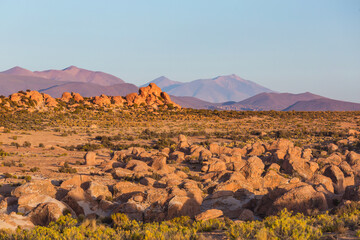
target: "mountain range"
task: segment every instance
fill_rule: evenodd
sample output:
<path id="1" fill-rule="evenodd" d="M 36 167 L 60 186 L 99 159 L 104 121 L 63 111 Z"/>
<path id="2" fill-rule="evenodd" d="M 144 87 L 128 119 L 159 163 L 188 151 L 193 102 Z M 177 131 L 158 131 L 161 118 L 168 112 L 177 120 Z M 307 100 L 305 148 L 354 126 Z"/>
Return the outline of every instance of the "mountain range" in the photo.
<path id="1" fill-rule="evenodd" d="M 229 110 L 236 110 L 265 111 L 269 110 L 286 111 L 360 111 L 360 104 L 335 100 L 313 94 L 309 92 L 297 94 L 287 93 L 278 93 L 251 81 L 243 79 L 236 75 L 232 74 L 208 79 L 200 79 L 189 82 L 180 82 L 171 80 L 164 76 L 155 79 L 143 85 L 146 86 L 153 82 L 170 95 L 174 102 L 186 108 Z M 113 75 L 97 71 L 92 71 L 72 66 L 61 70 L 32 71 L 19 67 L 15 67 L 0 73 L 0 95 L 9 95 L 17 91 L 30 89 L 49 94 L 53 97 L 60 97 L 63 92 L 76 92 L 85 97 L 97 96 L 103 94 L 111 96 L 123 96 L 138 91 L 138 87 L 119 78 Z"/>
<path id="2" fill-rule="evenodd" d="M 169 94 L 176 96 L 185 96 L 198 98 L 205 101 L 216 103 L 231 101 L 239 101 L 243 100 L 260 93 L 265 92 L 271 92 L 273 91 L 267 88 L 248 80 L 245 80 L 234 74 L 230 75 L 220 76 L 210 79 L 202 79 L 196 80 L 189 82 L 184 83 L 173 81 L 163 76 L 147 83 L 143 86 L 146 86 L 152 82 L 156 84 L 166 92 Z"/>

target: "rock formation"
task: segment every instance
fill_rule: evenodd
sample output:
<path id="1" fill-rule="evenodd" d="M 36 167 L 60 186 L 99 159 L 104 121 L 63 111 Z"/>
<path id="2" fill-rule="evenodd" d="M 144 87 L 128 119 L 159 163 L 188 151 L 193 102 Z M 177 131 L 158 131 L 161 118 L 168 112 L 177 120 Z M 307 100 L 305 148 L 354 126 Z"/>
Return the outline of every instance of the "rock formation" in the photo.
<path id="1" fill-rule="evenodd" d="M 79 93 L 70 92 L 64 92 L 60 98 L 56 99 L 47 94 L 29 90 L 25 92 L 21 91 L 10 95 L 9 97 L 0 99 L 0 108 L 11 109 L 27 109 L 30 111 L 35 110 L 47 110 L 55 107 L 64 106 L 73 107 L 80 106 L 77 104 L 82 104 L 95 107 L 106 107 L 111 108 L 129 106 L 139 107 L 140 106 L 147 106 L 154 109 L 158 109 L 159 107 L 170 108 L 181 108 L 179 105 L 173 102 L 168 94 L 164 92 L 152 82 L 149 86 L 140 88 L 138 93 L 131 93 L 124 97 L 120 96 L 107 96 L 103 94 L 102 95 L 89 98 L 82 97 Z"/>

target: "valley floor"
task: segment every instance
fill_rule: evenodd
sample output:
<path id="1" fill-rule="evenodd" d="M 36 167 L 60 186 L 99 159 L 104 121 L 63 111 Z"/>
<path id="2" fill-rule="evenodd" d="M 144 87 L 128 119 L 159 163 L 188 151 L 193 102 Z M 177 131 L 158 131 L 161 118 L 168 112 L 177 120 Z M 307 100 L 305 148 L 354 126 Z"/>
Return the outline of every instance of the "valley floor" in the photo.
<path id="1" fill-rule="evenodd" d="M 34 112 L 16 111 L 0 113 L 0 230 L 0 239 L 101 239 L 323 239 L 357 239 L 360 233 L 360 112 L 252 112 L 219 111 L 183 109 L 179 110 L 158 110 L 149 112 L 144 109 L 128 110 L 103 109 L 91 110 L 76 107 L 59 111 Z"/>

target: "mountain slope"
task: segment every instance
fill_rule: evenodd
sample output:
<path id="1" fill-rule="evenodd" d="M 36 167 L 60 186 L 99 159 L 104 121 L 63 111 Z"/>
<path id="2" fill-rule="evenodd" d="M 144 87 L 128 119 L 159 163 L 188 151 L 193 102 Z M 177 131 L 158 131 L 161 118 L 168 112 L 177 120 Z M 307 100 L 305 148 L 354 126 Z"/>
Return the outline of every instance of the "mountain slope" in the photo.
<path id="1" fill-rule="evenodd" d="M 141 87 L 145 87 L 149 85 L 150 83 L 154 83 L 162 89 L 171 88 L 173 88 L 179 85 L 183 84 L 183 83 L 176 81 L 171 80 L 168 78 L 164 76 L 162 76 L 160 77 L 155 79 L 145 84 L 140 86 Z"/>
<path id="2" fill-rule="evenodd" d="M 4 95 L 7 96 L 13 93 L 17 92 L 21 90 L 28 90 L 26 89 L 37 90 L 43 88 L 48 88 L 57 84 L 63 84 L 63 82 L 57 81 L 50 81 L 47 79 L 36 77 L 30 76 L 12 75 L 4 74 L 0 73 L 0 95 Z"/>
<path id="3" fill-rule="evenodd" d="M 75 92 L 85 97 L 91 97 L 98 96 L 102 94 L 113 96 L 124 96 L 130 93 L 136 92 L 138 91 L 138 87 L 132 84 L 126 83 L 117 84 L 110 86 L 102 86 L 97 84 L 89 83 L 85 83 L 71 82 L 69 83 L 63 83 L 43 89 L 40 89 L 39 92 L 47 93 L 53 97 L 57 98 L 61 96 L 63 92 Z"/>
<path id="4" fill-rule="evenodd" d="M 284 109 L 284 111 L 360 111 L 360 105 L 359 103 L 355 103 L 336 100 L 325 98 L 321 98 L 323 99 L 317 99 L 306 101 L 299 101 L 292 105 Z"/>
<path id="5" fill-rule="evenodd" d="M 35 71 L 33 72 L 29 70 L 18 67 L 13 68 L 2 72 L 3 74 L 28 76 L 45 78 L 47 79 L 68 82 L 79 82 L 92 83 L 104 86 L 108 86 L 121 83 L 126 83 L 122 79 L 106 73 L 97 71 L 92 71 L 80 68 L 73 66 L 68 67 L 62 70 L 57 70 Z"/>
<path id="6" fill-rule="evenodd" d="M 182 107 L 186 108 L 201 109 L 214 109 L 216 108 L 218 104 L 205 101 L 201 100 L 197 98 L 192 97 L 180 96 L 176 96 L 170 95 L 172 101 L 178 104 Z"/>
<path id="7" fill-rule="evenodd" d="M 232 106 L 233 110 L 240 110 L 238 108 L 258 110 L 277 110 L 279 111 L 299 101 L 304 101 L 322 98 L 324 97 L 307 92 L 305 93 L 296 94 L 286 93 L 261 93 L 237 103 L 229 104 L 225 104 L 227 107 Z"/>
<path id="8" fill-rule="evenodd" d="M 198 98 L 204 101 L 212 102 L 217 103 L 229 101 L 240 101 L 257 94 L 263 92 L 271 92 L 271 90 L 259 85 L 255 83 L 241 78 L 233 74 L 233 75 L 224 76 L 220 76 L 212 79 L 201 79 L 190 82 L 171 85 L 162 88 L 163 90 L 174 96 L 186 96 Z"/>

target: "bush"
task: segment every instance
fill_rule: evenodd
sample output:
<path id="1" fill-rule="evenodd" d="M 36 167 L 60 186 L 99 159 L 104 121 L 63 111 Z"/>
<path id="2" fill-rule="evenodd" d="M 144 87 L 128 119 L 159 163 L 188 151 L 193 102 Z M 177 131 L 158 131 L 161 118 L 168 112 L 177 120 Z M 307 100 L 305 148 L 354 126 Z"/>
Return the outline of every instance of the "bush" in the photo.
<path id="1" fill-rule="evenodd" d="M 31 143 L 27 141 L 26 140 L 23 144 L 23 147 L 31 147 Z"/>
<path id="2" fill-rule="evenodd" d="M 66 162 L 65 161 L 64 166 L 60 167 L 59 167 L 58 171 L 62 173 L 75 173 L 78 171 L 74 168 L 70 167 L 68 163 Z"/>

